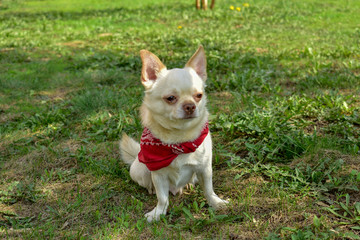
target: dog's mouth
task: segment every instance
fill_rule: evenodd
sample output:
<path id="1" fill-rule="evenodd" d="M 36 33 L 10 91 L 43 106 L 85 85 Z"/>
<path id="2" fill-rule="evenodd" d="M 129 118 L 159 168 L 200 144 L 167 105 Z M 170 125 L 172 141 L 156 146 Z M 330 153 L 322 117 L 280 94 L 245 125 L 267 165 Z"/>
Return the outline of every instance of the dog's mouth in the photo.
<path id="1" fill-rule="evenodd" d="M 193 115 L 189 115 L 191 116 L 185 116 L 181 119 L 185 120 L 197 118 L 197 116 Z"/>
<path id="2" fill-rule="evenodd" d="M 200 116 L 198 111 L 195 111 L 190 114 L 187 114 L 186 112 L 182 114 L 181 119 L 185 120 L 189 120 L 197 118 Z"/>

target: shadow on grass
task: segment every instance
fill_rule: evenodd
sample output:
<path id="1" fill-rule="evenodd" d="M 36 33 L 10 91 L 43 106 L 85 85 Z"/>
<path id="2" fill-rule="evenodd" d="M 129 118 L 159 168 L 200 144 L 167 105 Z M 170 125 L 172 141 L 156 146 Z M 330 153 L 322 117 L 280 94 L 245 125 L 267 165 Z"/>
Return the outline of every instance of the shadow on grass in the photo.
<path id="1" fill-rule="evenodd" d="M 88 55 L 82 55 L 80 49 L 76 56 L 53 57 L 49 59 L 37 58 L 31 60 L 31 53 L 14 49 L 0 52 L 0 62 L 4 63 L 2 68 L 9 70 L 0 77 L 0 91 L 10 102 L 0 105 L 0 132 L 9 136 L 16 132 L 23 131 L 47 131 L 49 136 L 40 134 L 41 138 L 59 139 L 72 137 L 72 132 L 91 141 L 114 141 L 123 129 L 132 132 L 137 131 L 141 132 L 141 126 L 137 113 L 137 109 L 140 105 L 143 91 L 140 81 L 141 62 L 138 56 L 114 53 L 113 51 L 98 51 Z M 331 72 L 326 70 L 313 74 L 309 73 L 301 80 L 292 84 L 284 84 L 280 79 L 287 79 L 287 73 L 290 69 L 283 69 L 271 55 L 253 52 L 220 54 L 222 50 L 220 45 L 205 41 L 205 48 L 210 54 L 216 51 L 221 58 L 208 57 L 208 65 L 209 79 L 207 83 L 208 92 L 234 91 L 242 94 L 271 95 L 279 93 L 279 87 L 287 88 L 291 85 L 292 95 L 313 89 L 323 91 L 342 88 L 350 88 L 356 80 L 356 76 L 345 69 L 338 69 Z M 181 67 L 191 53 L 169 56 L 164 52 L 159 58 L 164 59 L 164 63 Z M 16 147 L 5 144 L 1 148 L 6 152 L 5 156 L 11 156 Z M 31 146 L 37 137 L 32 136 L 15 140 L 25 142 L 27 146 Z M 136 128 L 128 128 L 129 123 L 135 124 Z M 180 47 L 183 43 L 179 42 L 174 47 Z M 175 44 L 174 38 L 167 40 Z"/>

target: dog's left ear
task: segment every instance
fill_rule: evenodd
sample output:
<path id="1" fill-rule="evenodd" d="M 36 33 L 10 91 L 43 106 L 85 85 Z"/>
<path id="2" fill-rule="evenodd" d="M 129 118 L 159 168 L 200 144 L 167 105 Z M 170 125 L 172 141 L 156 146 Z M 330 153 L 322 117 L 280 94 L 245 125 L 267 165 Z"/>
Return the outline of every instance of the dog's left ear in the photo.
<path id="1" fill-rule="evenodd" d="M 200 76 L 203 81 L 206 81 L 207 77 L 206 68 L 206 58 L 204 49 L 202 45 L 200 45 L 198 49 L 195 53 L 186 64 L 185 67 L 190 67 L 194 69 L 196 73 Z"/>

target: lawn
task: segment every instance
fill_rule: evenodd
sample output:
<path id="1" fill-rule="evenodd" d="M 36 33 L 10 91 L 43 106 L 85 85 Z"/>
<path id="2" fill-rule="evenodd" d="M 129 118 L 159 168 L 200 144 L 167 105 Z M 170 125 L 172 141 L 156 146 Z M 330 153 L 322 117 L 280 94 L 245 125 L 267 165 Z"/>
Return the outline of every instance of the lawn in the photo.
<path id="1" fill-rule="evenodd" d="M 194 1 L 152 0 L 73 1 L 67 0 L 2 0 L 0 4 L 0 238 L 13 239 L 285 239 L 360 239 L 360 0 L 294 0 L 290 1 L 278 0 L 218 0 L 213 11 L 196 11 Z M 138 50 L 147 49 L 158 55 L 168 68 L 182 67 L 201 43 L 205 47 L 208 63 L 207 91 L 209 100 L 210 122 L 214 145 L 214 191 L 231 202 L 226 210 L 216 211 L 208 207 L 199 185 L 189 189 L 180 196 L 171 196 L 168 214 L 156 223 L 147 223 L 143 215 L 156 205 L 156 197 L 130 180 L 128 167 L 120 160 L 118 145 L 122 131 L 139 140 L 142 130 L 138 112 L 143 92 L 140 79 L 141 63 Z"/>

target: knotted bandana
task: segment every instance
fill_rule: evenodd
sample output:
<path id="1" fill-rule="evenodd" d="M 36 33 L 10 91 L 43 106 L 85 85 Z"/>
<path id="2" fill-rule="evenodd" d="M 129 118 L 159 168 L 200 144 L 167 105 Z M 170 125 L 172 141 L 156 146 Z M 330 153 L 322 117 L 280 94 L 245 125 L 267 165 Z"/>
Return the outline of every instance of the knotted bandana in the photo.
<path id="1" fill-rule="evenodd" d="M 149 129 L 145 128 L 142 134 L 140 145 L 141 149 L 138 155 L 139 161 L 145 164 L 150 171 L 158 170 L 171 164 L 172 161 L 180 154 L 195 152 L 197 148 L 201 145 L 205 138 L 208 134 L 209 130 L 208 123 L 206 123 L 199 137 L 193 141 L 176 144 L 167 144 L 156 138 L 152 134 Z"/>

